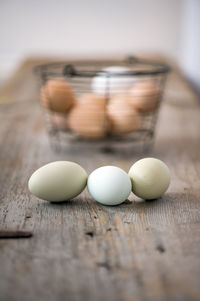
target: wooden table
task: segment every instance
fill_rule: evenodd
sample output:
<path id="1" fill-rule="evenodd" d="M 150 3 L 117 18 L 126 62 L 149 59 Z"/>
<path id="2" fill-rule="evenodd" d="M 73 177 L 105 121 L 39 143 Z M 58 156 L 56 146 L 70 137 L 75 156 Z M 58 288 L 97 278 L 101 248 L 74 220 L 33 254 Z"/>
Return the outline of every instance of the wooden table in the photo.
<path id="1" fill-rule="evenodd" d="M 96 167 L 109 164 L 117 165 L 127 171 L 134 161 L 144 156 L 142 153 L 124 153 L 105 154 L 100 151 L 90 152 L 79 150 L 61 154 L 53 152 L 49 147 L 38 102 L 33 93 L 33 80 L 29 69 L 29 77 L 25 75 L 24 66 L 18 74 L 22 88 L 23 83 L 29 82 L 29 98 L 23 99 L 12 98 L 10 104 L 2 104 L 0 108 L 0 188 L 1 201 L 0 206 L 0 230 L 13 229 L 32 231 L 34 235 L 28 239 L 0 239 L 0 300 L 38 300 L 68 300 L 94 301 L 103 300 L 115 301 L 146 300 L 200 300 L 200 109 L 197 99 L 185 81 L 176 73 L 171 75 L 167 87 L 165 101 L 159 118 L 155 146 L 149 156 L 154 156 L 166 161 L 171 171 L 172 181 L 169 189 L 162 199 L 152 202 L 136 202 L 134 196 L 130 196 L 130 201 L 115 207 L 105 207 L 93 201 L 86 191 L 72 201 L 57 205 L 42 201 L 29 194 L 26 183 L 34 170 L 48 162 L 58 160 L 71 160 L 80 163 L 89 173 Z M 23 92 L 28 89 L 25 84 Z"/>

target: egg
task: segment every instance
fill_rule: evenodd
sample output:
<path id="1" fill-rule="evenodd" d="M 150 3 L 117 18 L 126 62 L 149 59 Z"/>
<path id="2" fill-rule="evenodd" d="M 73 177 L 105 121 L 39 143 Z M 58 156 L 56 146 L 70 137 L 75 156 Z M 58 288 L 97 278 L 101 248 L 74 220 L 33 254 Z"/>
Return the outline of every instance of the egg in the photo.
<path id="1" fill-rule="evenodd" d="M 160 160 L 155 158 L 145 158 L 138 161 L 130 168 L 129 173 L 132 183 L 132 190 L 135 195 L 141 198 L 146 200 L 155 199 L 161 197 L 165 193 L 169 186 L 170 182 L 170 173 L 168 168 L 166 164 Z"/>
<path id="2" fill-rule="evenodd" d="M 133 108 L 129 103 L 126 94 L 118 94 L 111 98 L 108 105 L 107 110 L 108 121 L 109 127 L 109 131 L 111 134 L 119 136 L 124 135 L 130 133 L 139 129 L 141 124 L 141 119 L 139 114 L 138 111 Z"/>
<path id="3" fill-rule="evenodd" d="M 79 105 L 81 105 L 89 107 L 89 106 L 92 107 L 97 105 L 100 106 L 101 109 L 105 109 L 106 105 L 106 98 L 100 95 L 97 95 L 93 93 L 84 93 L 86 94 L 82 94 L 79 99 Z"/>
<path id="4" fill-rule="evenodd" d="M 30 178 L 28 184 L 29 189 L 32 194 L 41 199 L 46 200 L 52 202 L 59 202 L 69 200 L 75 197 L 83 191 L 86 186 L 87 180 L 87 174 L 85 170 L 81 166 L 76 163 L 68 161 L 57 161 L 45 165 L 35 171 Z"/>
<path id="5" fill-rule="evenodd" d="M 63 113 L 68 112 L 70 108 L 74 105 L 76 101 L 74 92 L 73 91 L 69 84 L 65 80 L 59 79 L 52 79 L 47 81 L 43 87 L 42 87 L 40 95 L 42 104 L 44 107 L 56 112 L 60 112 Z"/>
<path id="6" fill-rule="evenodd" d="M 87 184 L 88 190 L 92 197 L 98 202 L 105 205 L 117 205 L 123 203 L 127 199 L 131 192 L 131 181 L 129 177 L 126 172 L 119 168 L 114 166 L 104 166 L 99 168 L 98 168 L 91 173 L 88 178 L 88 182 Z"/>
<path id="7" fill-rule="evenodd" d="M 52 116 L 50 117 L 53 124 L 58 130 L 62 130 L 63 131 L 67 130 L 69 126 L 68 125 L 68 120 L 66 114 L 58 113 L 54 113 L 50 115 Z"/>
<path id="8" fill-rule="evenodd" d="M 157 85 L 151 81 L 142 81 L 134 84 L 129 91 L 129 101 L 132 106 L 136 109 L 142 112 L 150 112 L 156 109 L 158 103 L 159 97 L 159 89 Z"/>
<path id="9" fill-rule="evenodd" d="M 104 105 L 102 105 L 96 104 L 92 102 L 87 102 L 89 103 L 81 104 L 81 103 L 76 105 L 71 111 L 69 115 L 69 125 L 72 131 L 73 130 L 78 135 L 87 139 L 98 139 L 104 137 L 106 132 L 106 124 L 105 109 Z"/>
<path id="10" fill-rule="evenodd" d="M 121 93 L 128 89 L 133 84 L 134 80 L 133 76 L 127 75 L 120 75 L 121 73 L 124 74 L 131 71 L 130 70 L 130 69 L 124 67 L 118 66 L 112 66 L 106 68 L 101 71 L 105 73 L 99 73 L 93 78 L 92 83 L 92 88 L 93 92 L 102 95 Z"/>

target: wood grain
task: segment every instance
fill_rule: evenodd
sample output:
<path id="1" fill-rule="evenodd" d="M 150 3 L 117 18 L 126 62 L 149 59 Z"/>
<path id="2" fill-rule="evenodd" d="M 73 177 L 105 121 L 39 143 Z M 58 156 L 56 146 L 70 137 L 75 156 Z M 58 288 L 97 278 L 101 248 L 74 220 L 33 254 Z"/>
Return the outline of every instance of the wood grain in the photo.
<path id="1" fill-rule="evenodd" d="M 0 260 L 1 264 L 0 283 L 0 300 L 49 300 L 79 300 L 90 301 L 107 300 L 111 301 L 150 300 L 154 301 L 175 300 L 200 300 L 200 294 L 200 160 L 200 110 L 198 102 L 182 79 L 175 73 L 169 81 L 166 93 L 166 101 L 162 107 L 159 119 L 154 150 L 148 155 L 157 157 L 163 160 L 169 165 L 172 176 L 172 182 L 169 190 L 163 198 L 156 201 L 141 202 L 132 195 L 124 204 L 114 207 L 106 207 L 93 201 L 86 190 L 74 200 L 61 204 L 51 204 L 31 196 L 27 189 L 27 181 L 32 172 L 45 163 L 56 160 L 72 160 L 78 162 L 89 172 L 100 165 L 113 164 L 123 168 L 127 171 L 134 161 L 145 155 L 132 151 L 125 154 L 121 152 L 104 154 L 99 150 L 75 150 L 64 153 L 55 153 L 50 149 L 43 123 L 42 115 L 36 97 L 35 101 L 16 102 L 9 105 L 0 105 L 0 164 L 1 168 L 0 179 L 0 229 L 14 229 L 33 232 L 35 236 L 26 240 L 0 240 Z"/>

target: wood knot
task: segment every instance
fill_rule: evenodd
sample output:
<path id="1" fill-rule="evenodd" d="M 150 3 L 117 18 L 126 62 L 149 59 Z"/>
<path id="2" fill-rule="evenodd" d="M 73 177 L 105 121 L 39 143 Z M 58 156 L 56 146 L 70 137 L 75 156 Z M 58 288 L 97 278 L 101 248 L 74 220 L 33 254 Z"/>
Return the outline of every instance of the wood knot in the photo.
<path id="1" fill-rule="evenodd" d="M 110 262 L 105 261 L 103 262 L 96 262 L 96 264 L 99 268 L 100 267 L 104 268 L 109 271 L 110 269 L 111 271 L 112 267 L 109 263 Z"/>
<path id="2" fill-rule="evenodd" d="M 84 234 L 92 238 L 94 237 L 94 232 L 93 231 L 89 231 Z"/>
<path id="3" fill-rule="evenodd" d="M 166 250 L 163 245 L 159 244 L 158 246 L 157 244 L 156 250 L 161 253 L 164 253 Z"/>

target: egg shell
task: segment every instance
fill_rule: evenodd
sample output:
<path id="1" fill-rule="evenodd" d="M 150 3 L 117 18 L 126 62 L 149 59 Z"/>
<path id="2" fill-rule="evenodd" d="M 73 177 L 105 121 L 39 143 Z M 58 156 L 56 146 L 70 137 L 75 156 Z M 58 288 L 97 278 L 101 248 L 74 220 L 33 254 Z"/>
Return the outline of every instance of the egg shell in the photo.
<path id="1" fill-rule="evenodd" d="M 100 73 L 95 76 L 92 81 L 92 89 L 94 93 L 102 95 L 112 94 L 121 93 L 128 89 L 132 85 L 134 81 L 134 77 L 132 76 L 126 75 L 122 76 L 119 74 L 124 73 L 125 73 L 131 70 L 129 69 L 124 67 L 118 66 L 112 66 L 105 68 L 101 71 L 105 71 L 105 73 Z"/>
<path id="2" fill-rule="evenodd" d="M 108 105 L 107 109 L 107 113 L 109 124 L 109 131 L 111 134 L 120 136 L 123 135 L 130 133 L 139 129 L 141 124 L 141 119 L 139 114 L 138 111 L 133 108 L 129 103 L 129 99 L 126 94 L 118 94 L 111 98 Z"/>
<path id="3" fill-rule="evenodd" d="M 96 108 L 96 105 L 100 106 L 101 109 L 105 109 L 106 105 L 106 98 L 104 96 L 93 94 L 95 93 L 84 93 L 86 94 L 82 94 L 79 99 L 79 105 L 88 106 L 86 107 L 91 107 L 95 106 Z"/>
<path id="4" fill-rule="evenodd" d="M 130 168 L 129 173 L 132 183 L 132 190 L 135 195 L 143 199 L 149 200 L 150 199 L 155 199 L 161 197 L 165 192 L 168 188 L 170 183 L 170 173 L 168 168 L 166 164 L 160 160 L 155 158 L 145 158 L 138 161 Z"/>
<path id="5" fill-rule="evenodd" d="M 54 113 L 50 115 L 52 116 L 50 117 L 53 124 L 58 130 L 62 130 L 64 131 L 68 129 L 69 128 L 67 115 L 66 114 L 58 113 Z"/>
<path id="6" fill-rule="evenodd" d="M 41 199 L 46 200 L 52 202 L 59 202 L 69 200 L 75 197 L 83 191 L 86 185 L 87 181 L 87 174 L 85 170 L 81 166 L 76 163 L 68 161 L 57 161 L 45 165 L 35 171 L 30 178 L 28 184 L 29 189 L 32 194 Z"/>
<path id="7" fill-rule="evenodd" d="M 104 137 L 106 130 L 106 125 L 105 110 L 98 105 L 92 105 L 88 104 L 83 106 L 78 104 L 78 105 L 73 108 L 69 115 L 69 125 L 71 129 L 72 130 L 77 134 L 87 139 L 98 139 Z"/>
<path id="8" fill-rule="evenodd" d="M 127 199 L 131 192 L 131 181 L 129 177 L 126 172 L 119 168 L 114 166 L 104 166 L 95 170 L 89 175 L 87 184 L 88 190 L 92 197 L 98 202 L 105 205 L 117 205 L 123 203 Z"/>
<path id="9" fill-rule="evenodd" d="M 129 101 L 132 106 L 136 109 L 142 112 L 150 112 L 155 110 L 158 104 L 159 96 L 159 89 L 157 85 L 152 81 L 141 81 L 143 82 L 138 82 L 133 85 L 129 91 Z"/>
<path id="10" fill-rule="evenodd" d="M 50 79 L 52 80 L 48 80 L 42 88 L 40 94 L 41 102 L 44 107 L 56 112 L 60 112 L 63 113 L 68 112 L 70 108 L 74 105 L 76 101 L 74 92 L 73 91 L 69 84 L 64 80 L 60 79 Z"/>

